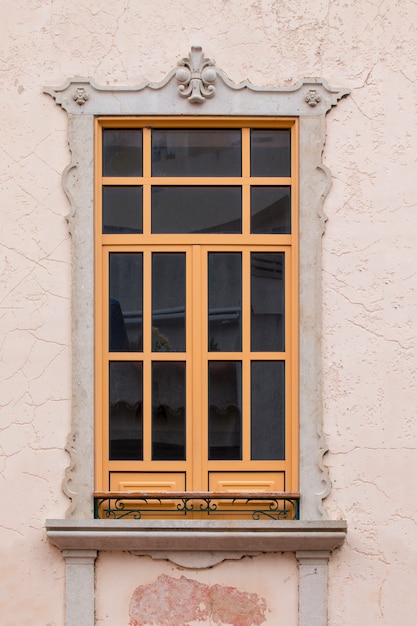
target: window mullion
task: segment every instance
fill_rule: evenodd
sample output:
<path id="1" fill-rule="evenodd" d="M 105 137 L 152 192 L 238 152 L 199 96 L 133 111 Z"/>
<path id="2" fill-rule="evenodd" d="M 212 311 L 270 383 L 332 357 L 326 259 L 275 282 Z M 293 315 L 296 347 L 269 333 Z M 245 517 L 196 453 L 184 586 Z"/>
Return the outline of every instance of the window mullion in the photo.
<path id="1" fill-rule="evenodd" d="M 242 232 L 245 236 L 250 234 L 250 186 L 247 181 L 250 179 L 250 128 L 243 128 L 242 131 Z"/>
<path id="2" fill-rule="evenodd" d="M 251 274 L 250 269 L 250 262 L 251 258 L 249 249 L 243 249 L 242 254 L 242 461 L 249 461 L 251 457 L 251 446 L 250 437 L 251 429 L 250 416 L 251 397 L 250 392 L 251 388 L 250 367 L 250 321 L 251 301 L 250 278 Z"/>
<path id="3" fill-rule="evenodd" d="M 207 438 L 207 410 L 205 406 L 207 402 L 207 364 L 206 360 L 207 346 L 207 294 L 206 252 L 198 245 L 192 246 L 191 305 L 189 324 L 191 324 L 192 342 L 190 348 L 192 355 L 191 365 L 192 391 L 192 403 L 188 418 L 192 423 L 191 455 L 192 473 L 191 477 L 187 477 L 187 489 L 202 490 L 206 489 L 208 443 Z"/>
<path id="4" fill-rule="evenodd" d="M 148 236 L 151 232 L 151 130 L 148 128 L 143 128 L 143 234 Z"/>
<path id="5" fill-rule="evenodd" d="M 152 261 L 151 250 L 145 249 L 143 253 L 143 352 L 143 455 L 144 461 L 151 461 L 151 427 L 152 405 L 152 377 L 151 373 L 152 325 Z"/>

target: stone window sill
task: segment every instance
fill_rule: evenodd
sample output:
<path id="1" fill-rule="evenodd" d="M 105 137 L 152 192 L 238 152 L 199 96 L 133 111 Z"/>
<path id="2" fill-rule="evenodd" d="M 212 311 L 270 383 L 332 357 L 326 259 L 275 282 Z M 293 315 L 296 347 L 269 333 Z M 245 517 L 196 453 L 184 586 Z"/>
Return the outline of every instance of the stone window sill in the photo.
<path id="1" fill-rule="evenodd" d="M 156 559 L 167 559 L 183 567 L 197 569 L 211 567 L 227 559 L 239 559 L 243 556 L 252 556 L 267 552 L 295 552 L 299 569 L 299 626 L 327 626 L 327 564 L 332 550 L 342 545 L 347 531 L 346 521 L 259 521 L 151 520 L 147 521 L 127 520 L 85 520 L 46 520 L 46 530 L 49 541 L 61 550 L 66 562 L 66 626 L 95 626 L 95 560 L 99 551 L 128 551 L 138 555 L 146 555 Z"/>
<path id="2" fill-rule="evenodd" d="M 62 550 L 105 550 L 136 551 L 142 554 L 150 554 L 160 552 L 238 552 L 242 554 L 257 552 L 312 551 L 330 551 L 342 545 L 347 531 L 347 521 L 250 521 L 156 520 L 139 521 L 131 520 L 86 520 L 67 519 L 63 520 L 46 520 L 47 535 L 50 542 Z"/>

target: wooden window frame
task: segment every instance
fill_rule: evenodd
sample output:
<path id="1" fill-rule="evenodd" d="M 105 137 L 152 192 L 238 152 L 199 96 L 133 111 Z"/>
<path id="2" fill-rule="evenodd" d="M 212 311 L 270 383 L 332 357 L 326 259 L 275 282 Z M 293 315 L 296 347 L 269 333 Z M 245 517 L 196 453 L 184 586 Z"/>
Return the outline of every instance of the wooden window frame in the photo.
<path id="1" fill-rule="evenodd" d="M 96 436 L 95 457 L 96 491 L 151 491 L 155 488 L 162 493 L 168 484 L 173 491 L 230 491 L 231 483 L 235 492 L 277 491 L 284 492 L 298 492 L 299 449 L 298 444 L 298 181 L 298 118 L 256 117 L 135 117 L 124 117 L 98 117 L 95 122 L 95 353 L 96 372 L 95 381 Z M 149 343 L 143 346 L 144 352 L 125 353 L 121 356 L 107 350 L 108 336 L 107 255 L 111 252 L 141 252 L 147 260 L 152 251 L 185 251 L 192 260 L 192 268 L 199 267 L 199 276 L 189 277 L 187 307 L 191 312 L 187 342 L 192 348 L 186 355 L 164 353 L 163 359 L 191 359 L 195 363 L 203 362 L 201 336 L 207 336 L 207 321 L 203 311 L 208 306 L 202 285 L 206 274 L 201 267 L 207 251 L 235 251 L 243 253 L 243 291 L 246 304 L 243 309 L 249 311 L 250 275 L 249 264 L 251 252 L 282 252 L 285 256 L 285 353 L 252 353 L 250 349 L 250 317 L 244 313 L 242 333 L 245 347 L 238 358 L 233 352 L 221 358 L 241 359 L 244 367 L 244 405 L 247 409 L 243 414 L 243 455 L 240 461 L 208 461 L 203 451 L 208 448 L 207 425 L 192 415 L 200 415 L 208 383 L 205 370 L 194 364 L 190 376 L 193 380 L 192 389 L 187 385 L 188 405 L 193 407 L 187 421 L 187 461 L 152 461 L 150 456 L 149 421 L 144 418 L 144 428 L 147 432 L 144 461 L 109 461 L 107 372 L 109 363 L 114 360 L 143 361 L 148 377 L 151 359 L 158 359 L 158 353 L 151 353 Z M 242 234 L 152 234 L 150 220 L 150 189 L 152 184 L 211 185 L 238 185 L 243 189 Z M 203 177 L 164 179 L 152 177 L 150 164 L 151 134 L 153 128 L 176 129 L 239 129 L 242 133 L 242 171 L 240 176 L 231 178 Z M 280 461 L 250 461 L 249 434 L 249 369 L 251 360 L 282 360 L 286 363 L 285 459 Z M 103 234 L 102 221 L 101 188 L 105 185 L 142 185 L 144 199 L 143 234 Z M 291 187 L 291 234 L 250 234 L 250 188 L 257 185 L 287 185 Z M 144 174 L 139 177 L 103 177 L 102 172 L 102 129 L 143 129 Z M 291 175 L 286 177 L 255 177 L 250 175 L 250 129 L 289 129 L 291 139 Z M 144 269 L 144 299 L 150 301 L 150 284 Z M 149 391 L 144 390 L 144 414 L 150 412 Z M 217 358 L 206 350 L 203 361 Z M 144 319 L 149 320 L 150 311 L 144 307 Z"/>

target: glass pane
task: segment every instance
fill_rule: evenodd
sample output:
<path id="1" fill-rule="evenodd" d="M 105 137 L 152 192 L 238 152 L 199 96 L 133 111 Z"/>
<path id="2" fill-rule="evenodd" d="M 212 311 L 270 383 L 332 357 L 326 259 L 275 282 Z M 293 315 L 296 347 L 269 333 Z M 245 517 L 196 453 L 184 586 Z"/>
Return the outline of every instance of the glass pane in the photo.
<path id="1" fill-rule="evenodd" d="M 122 233 L 120 234 L 138 233 L 142 233 L 142 187 L 136 186 L 104 186 L 102 190 L 102 195 L 103 211 L 102 215 L 103 221 L 103 234 Z"/>
<path id="2" fill-rule="evenodd" d="M 253 361 L 251 366 L 251 460 L 285 460 L 285 363 L 281 361 Z"/>
<path id="3" fill-rule="evenodd" d="M 251 350 L 265 352 L 274 351 L 281 352 L 285 350 L 285 316 L 284 253 L 251 253 Z"/>
<path id="4" fill-rule="evenodd" d="M 208 350 L 213 352 L 220 351 L 241 351 L 241 253 L 210 253 L 208 263 L 209 330 L 208 345 Z"/>
<path id="5" fill-rule="evenodd" d="M 109 460 L 143 460 L 142 436 L 143 428 L 142 401 L 143 396 L 142 367 L 142 362 L 110 362 L 109 368 Z"/>
<path id="6" fill-rule="evenodd" d="M 241 187 L 152 187 L 152 233 L 241 233 Z"/>
<path id="7" fill-rule="evenodd" d="M 109 253 L 109 351 L 141 351 L 143 334 L 142 325 L 142 295 L 143 291 L 142 274 L 142 253 Z"/>
<path id="8" fill-rule="evenodd" d="M 241 175 L 241 130 L 164 130 L 152 130 L 152 176 L 186 176 L 193 177 L 200 176 L 204 177 L 213 176 L 220 177 Z"/>
<path id="9" fill-rule="evenodd" d="M 186 316 L 185 308 L 186 304 L 186 253 L 153 253 L 152 258 L 152 352 L 184 352 L 186 348 L 185 332 L 186 326 L 185 320 Z"/>
<path id="10" fill-rule="evenodd" d="M 278 187 L 265 187 L 251 187 L 251 233 L 268 233 L 289 234 L 291 231 L 291 188 L 286 186 Z"/>
<path id="11" fill-rule="evenodd" d="M 152 367 L 152 460 L 185 460 L 185 362 L 153 362 Z"/>
<path id="12" fill-rule="evenodd" d="M 209 369 L 209 460 L 241 460 L 241 362 L 229 361 L 210 361 Z"/>
<path id="13" fill-rule="evenodd" d="M 251 132 L 251 176 L 258 177 L 287 177 L 291 176 L 291 132 L 289 129 L 269 130 L 253 130 Z"/>
<path id="14" fill-rule="evenodd" d="M 103 176 L 119 176 L 121 177 L 142 176 L 142 130 L 121 129 L 103 129 L 103 133 L 102 137 L 103 143 Z"/>

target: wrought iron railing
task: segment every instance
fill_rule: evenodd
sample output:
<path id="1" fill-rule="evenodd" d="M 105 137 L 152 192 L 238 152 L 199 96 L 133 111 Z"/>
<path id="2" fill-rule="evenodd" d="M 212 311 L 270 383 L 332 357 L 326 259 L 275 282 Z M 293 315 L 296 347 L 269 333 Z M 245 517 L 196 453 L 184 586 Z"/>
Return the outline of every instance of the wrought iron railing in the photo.
<path id="1" fill-rule="evenodd" d="M 226 492 L 95 492 L 94 497 L 94 515 L 96 519 L 116 519 L 129 518 L 134 519 L 177 518 L 194 518 L 205 519 L 209 517 L 262 520 L 292 520 L 299 519 L 299 493 L 273 492 L 238 492 L 234 493 Z"/>

